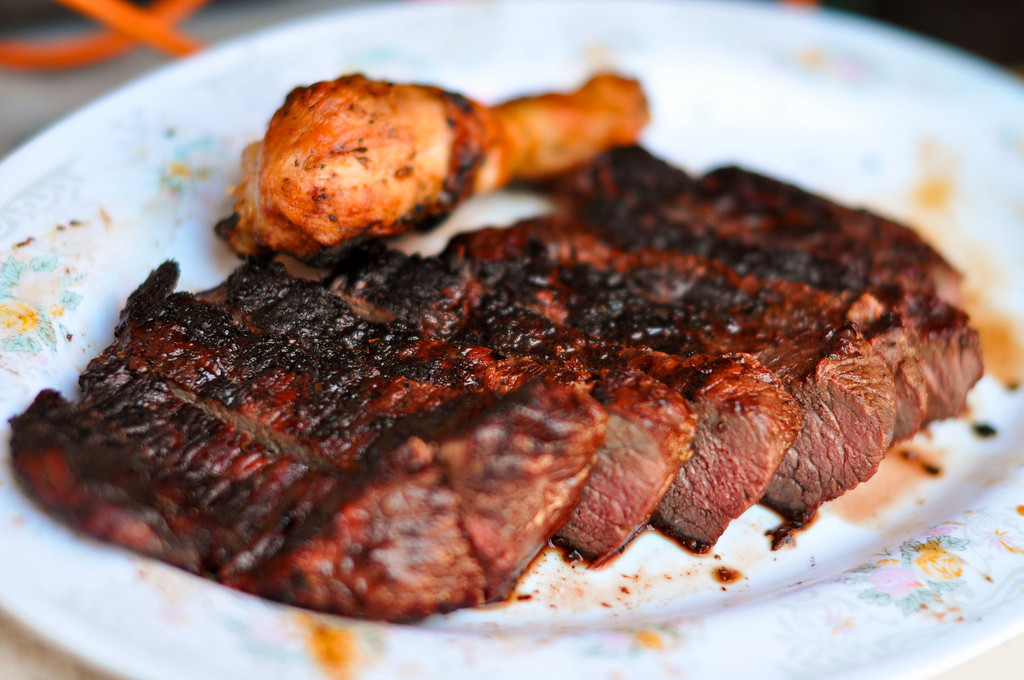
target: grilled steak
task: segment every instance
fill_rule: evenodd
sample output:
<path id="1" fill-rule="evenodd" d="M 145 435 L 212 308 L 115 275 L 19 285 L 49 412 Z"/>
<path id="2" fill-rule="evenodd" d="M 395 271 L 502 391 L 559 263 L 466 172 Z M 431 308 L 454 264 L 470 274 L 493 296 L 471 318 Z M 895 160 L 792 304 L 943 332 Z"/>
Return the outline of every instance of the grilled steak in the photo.
<path id="1" fill-rule="evenodd" d="M 649 469 L 636 464 L 636 454 L 600 457 L 580 506 L 557 536 L 562 542 L 598 564 L 618 551 L 645 525 L 655 511 L 654 523 L 686 547 L 697 552 L 707 552 L 733 519 L 758 501 L 799 428 L 799 412 L 772 375 L 750 356 L 683 357 L 607 343 L 553 322 L 549 317 L 526 310 L 517 301 L 523 291 L 503 290 L 484 297 L 459 334 L 494 349 L 500 356 L 543 359 L 542 355 L 552 349 L 597 372 L 640 371 L 655 392 L 666 405 L 685 397 L 700 416 L 692 458 L 677 471 L 652 479 Z M 611 441 L 635 442 L 636 427 L 617 430 L 616 421 L 609 419 Z M 643 426 L 648 429 L 665 408 L 651 412 Z M 661 501 L 666 492 L 675 501 L 668 507 Z M 598 388 L 593 395 L 599 398 L 605 390 Z M 643 489 L 658 489 L 658 493 L 645 493 Z"/>
<path id="2" fill-rule="evenodd" d="M 579 386 L 535 378 L 537 367 L 526 362 L 500 362 L 487 350 L 427 340 L 398 324 L 365 323 L 317 283 L 288 278 L 279 267 L 248 266 L 205 298 L 172 292 L 177 274 L 173 265 L 164 265 L 129 299 L 113 343 L 82 375 L 82 403 L 71 405 L 52 392 L 43 392 L 28 411 L 12 421 L 14 470 L 43 504 L 86 532 L 246 590 L 335 613 L 404 621 L 504 597 L 521 571 L 574 509 L 603 436 L 607 413 Z M 484 388 L 484 379 L 511 386 L 498 391 Z"/>
<path id="3" fill-rule="evenodd" d="M 880 355 L 884 356 L 897 381 L 899 402 L 895 440 L 911 436 L 925 422 L 962 414 L 967 392 L 982 374 L 980 341 L 960 309 L 959 274 L 911 229 L 864 211 L 848 208 L 774 179 L 733 167 L 720 169 L 696 179 L 636 146 L 610 151 L 566 178 L 559 187 L 584 221 L 604 228 L 621 248 L 670 248 L 718 260 L 742 275 L 751 274 L 761 279 L 801 282 L 851 300 L 870 294 L 865 310 L 875 307 L 871 320 L 860 319 L 862 330 Z"/>
<path id="4" fill-rule="evenodd" d="M 226 575 L 225 584 L 274 599 L 320 610 L 391 620 L 410 620 L 459 607 L 506 599 L 523 570 L 575 506 L 587 475 L 584 465 L 603 434 L 594 404 L 581 405 L 578 393 L 533 382 L 501 399 L 461 399 L 394 429 L 368 452 L 367 482 L 326 513 L 318 511 L 318 522 L 309 522 L 288 533 L 283 546 L 271 557 L 248 571 Z"/>
<path id="5" fill-rule="evenodd" d="M 760 500 L 775 477 L 785 454 L 798 434 L 801 422 L 799 407 L 771 372 L 749 355 L 730 355 L 714 358 L 699 356 L 688 358 L 635 349 L 621 353 L 629 364 L 684 394 L 698 412 L 699 424 L 693 446 L 693 457 L 685 464 L 660 502 L 651 520 L 652 525 L 693 552 L 704 553 L 713 547 L 730 522 Z"/>
<path id="6" fill-rule="evenodd" d="M 752 337 L 743 349 L 708 339 L 663 344 L 652 349 L 652 343 L 632 337 L 624 325 L 655 305 L 653 298 L 615 299 L 611 285 L 628 286 L 622 272 L 607 272 L 583 263 L 600 251 L 611 260 L 617 255 L 575 225 L 551 219 L 518 225 L 510 230 L 491 230 L 458 237 L 443 258 L 406 257 L 394 252 L 362 255 L 341 263 L 335 287 L 346 298 L 358 297 L 363 305 L 450 337 L 465 337 L 469 342 L 493 348 L 500 356 L 530 356 L 539 352 L 572 353 L 593 365 L 615 361 L 637 368 L 693 399 L 702 416 L 694 460 L 687 464 L 655 517 L 655 524 L 691 548 L 702 551 L 710 547 L 730 520 L 759 499 L 772 477 L 780 453 L 793 439 L 800 423 L 791 401 L 780 396 L 775 378 L 745 351 L 763 349 Z M 871 411 L 878 433 L 860 425 L 858 441 L 875 447 L 855 462 L 837 461 L 842 467 L 864 477 L 874 470 L 859 470 L 860 460 L 877 462 L 889 439 L 892 409 L 884 371 L 875 370 L 882 375 L 870 375 L 879 394 L 868 394 L 862 407 Z M 813 511 L 827 494 L 837 495 L 834 485 L 790 514 L 801 518 Z M 856 370 L 865 377 L 877 361 L 866 356 Z M 586 354 L 560 338 L 585 338 Z M 649 274 L 669 288 L 677 283 L 653 269 Z M 814 357 L 811 366 L 824 369 L 840 362 Z M 663 305 L 655 311 L 669 324 L 674 312 Z M 598 318 L 608 310 L 621 310 L 618 318 Z M 551 257 L 544 245 L 563 250 Z M 678 272 L 666 272 L 684 286 Z M 860 479 L 840 480 L 849 487 Z M 819 332 L 814 351 L 822 350 Z"/>
<path id="7" fill-rule="evenodd" d="M 680 362 L 664 356 L 671 385 L 658 384 L 646 370 L 637 370 L 621 349 L 560 325 L 480 279 L 472 277 L 465 267 L 453 268 L 441 258 L 408 257 L 378 245 L 354 250 L 335 270 L 334 290 L 368 319 L 397 319 L 434 337 L 487 347 L 503 358 L 532 361 L 547 366 L 560 365 L 573 374 L 592 377 L 594 393 L 609 409 L 606 446 L 600 453 L 581 503 L 559 535 L 560 542 L 598 564 L 620 551 L 648 521 L 669 484 L 679 475 L 690 476 L 689 463 L 679 470 L 680 431 L 687 433 L 685 457 L 690 457 L 695 417 L 684 393 L 702 390 L 718 398 L 698 407 L 722 413 L 736 428 L 714 436 L 721 439 L 735 438 L 764 447 L 750 452 L 741 472 L 750 482 L 741 489 L 750 496 L 749 486 L 762 477 L 767 482 L 796 430 L 797 413 L 766 371 L 744 370 L 744 360 L 738 358 L 696 359 Z M 740 491 L 731 487 L 714 497 L 711 483 L 691 484 L 709 493 L 696 505 L 716 508 L 704 517 L 716 519 L 700 527 L 679 527 L 676 536 L 687 545 L 694 545 L 689 536 L 718 537 L 730 521 L 757 500 L 733 497 Z M 731 391 L 713 389 L 722 378 L 736 384 Z M 713 541 L 701 540 L 699 549 L 706 550 Z M 772 417 L 762 418 L 758 409 L 772 413 Z M 708 439 L 698 431 L 697 440 Z"/>
<path id="8" fill-rule="evenodd" d="M 871 476 L 891 441 L 913 435 L 923 422 L 959 413 L 982 368 L 977 336 L 956 304 L 959 277 L 938 255 L 905 227 L 732 167 L 695 180 L 636 147 L 607 153 L 565 179 L 558 189 L 579 218 L 549 217 L 458 236 L 439 257 L 407 256 L 376 243 L 353 246 L 325 281 L 298 280 L 270 261 L 250 260 L 218 288 L 198 294 L 175 293 L 177 266 L 165 263 L 128 299 L 112 343 L 83 373 L 78 404 L 46 390 L 12 424 L 12 466 L 29 493 L 75 528 L 248 592 L 329 613 L 404 621 L 506 598 L 531 559 L 552 539 L 598 566 L 620 552 L 649 523 L 697 553 L 709 550 L 732 519 L 760 500 L 787 519 L 775 542 L 806 523 L 821 504 Z"/>
<path id="9" fill-rule="evenodd" d="M 558 535 L 559 542 L 598 564 L 614 555 L 645 526 L 670 484 L 686 483 L 694 498 L 680 499 L 708 509 L 692 527 L 680 521 L 673 534 L 688 547 L 706 551 L 732 519 L 756 501 L 796 431 L 796 410 L 765 370 L 746 366 L 757 362 L 740 358 L 684 359 L 649 352 L 627 351 L 558 324 L 470 273 L 465 267 L 453 268 L 439 258 L 408 257 L 379 246 L 355 251 L 337 267 L 333 289 L 368 318 L 396 318 L 433 335 L 488 347 L 503 357 L 572 365 L 580 374 L 591 373 L 597 382 L 593 395 L 607 403 L 612 396 L 630 410 L 609 407 L 608 435 L 580 504 Z M 673 448 L 664 436 L 679 428 L 682 413 L 692 413 L 683 395 L 702 410 L 718 414 L 733 427 L 709 436 L 701 426 L 696 439 L 741 440 L 749 449 L 738 467 L 731 470 L 721 455 L 711 462 L 704 461 L 713 449 L 706 446 L 680 469 L 663 463 Z M 697 469 L 704 476 L 710 469 L 722 472 L 723 479 L 745 479 L 746 484 L 723 484 L 719 492 L 710 478 L 687 482 Z M 697 403 L 690 394 L 711 394 Z M 716 387 L 725 380 L 731 389 Z"/>
<path id="10" fill-rule="evenodd" d="M 850 307 L 832 295 L 800 285 L 741 278 L 717 263 L 660 249 L 628 253 L 612 247 L 575 222 L 548 218 L 524 223 L 508 231 L 491 230 L 458 236 L 449 248 L 449 256 L 492 273 L 499 270 L 521 299 L 546 306 L 546 314 L 582 331 L 634 347 L 680 354 L 712 354 L 749 353 L 774 372 L 801 406 L 803 418 L 801 429 L 764 497 L 764 502 L 794 523 L 805 522 L 819 505 L 872 475 L 889 444 L 894 422 L 894 387 L 891 375 L 847 316 Z"/>

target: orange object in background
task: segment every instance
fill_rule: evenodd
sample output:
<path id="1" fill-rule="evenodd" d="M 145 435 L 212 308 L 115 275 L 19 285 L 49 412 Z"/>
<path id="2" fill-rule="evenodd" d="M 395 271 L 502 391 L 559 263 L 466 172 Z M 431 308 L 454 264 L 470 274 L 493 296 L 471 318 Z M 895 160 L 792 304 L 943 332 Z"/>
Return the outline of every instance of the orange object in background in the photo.
<path id="1" fill-rule="evenodd" d="M 173 56 L 183 56 L 201 49 L 201 43 L 177 30 L 176 25 L 210 0 L 156 0 L 148 8 L 140 8 L 124 0 L 58 0 L 63 4 L 102 23 L 109 29 L 95 35 L 46 43 L 16 42 L 0 42 L 0 66 L 28 70 L 49 70 L 82 67 L 121 55 L 143 44 Z"/>
<path id="2" fill-rule="evenodd" d="M 92 35 L 39 43 L 23 41 L 0 41 L 0 67 L 28 70 L 54 70 L 83 67 L 119 56 L 143 44 L 172 56 L 184 56 L 200 49 L 202 44 L 175 29 L 176 25 L 210 0 L 155 0 L 149 7 L 141 8 L 126 0 L 56 0 L 62 4 L 103 24 L 108 30 Z M 780 0 L 784 3 L 798 5 L 820 5 L 819 0 Z"/>

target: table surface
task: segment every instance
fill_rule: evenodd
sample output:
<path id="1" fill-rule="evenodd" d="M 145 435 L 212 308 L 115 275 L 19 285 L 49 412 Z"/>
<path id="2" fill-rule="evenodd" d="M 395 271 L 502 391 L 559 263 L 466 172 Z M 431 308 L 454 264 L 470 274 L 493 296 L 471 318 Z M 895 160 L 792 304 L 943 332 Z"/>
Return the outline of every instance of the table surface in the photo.
<path id="1" fill-rule="evenodd" d="M 127 56 L 83 71 L 37 74 L 0 71 L 0 118 L 0 158 L 17 145 L 68 111 L 74 110 L 97 96 L 163 64 L 166 58 L 146 50 L 137 50 Z M 0 680 L 118 680 L 114 676 L 79 660 L 27 628 L 0 608 Z M 265 2 L 214 6 L 182 25 L 190 34 L 209 44 L 240 35 L 289 19 L 350 5 L 367 4 L 365 0 L 291 0 L 287 2 Z M 959 666 L 943 671 L 930 680 L 1004 679 L 1024 677 L 1024 635 L 1020 635 Z"/>

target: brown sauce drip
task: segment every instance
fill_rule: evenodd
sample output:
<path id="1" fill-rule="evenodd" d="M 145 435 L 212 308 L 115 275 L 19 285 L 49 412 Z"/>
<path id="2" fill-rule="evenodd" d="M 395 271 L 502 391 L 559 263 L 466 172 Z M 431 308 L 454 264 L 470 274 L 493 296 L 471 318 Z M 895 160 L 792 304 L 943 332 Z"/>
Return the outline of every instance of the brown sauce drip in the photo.
<path id="1" fill-rule="evenodd" d="M 908 188 L 905 219 L 923 238 L 940 252 L 949 253 L 949 236 L 955 232 L 956 225 L 954 208 L 960 199 L 959 178 L 959 160 L 956 154 L 938 139 L 926 138 L 920 142 L 918 150 L 918 173 L 913 184 Z"/>
<path id="2" fill-rule="evenodd" d="M 731 568 L 722 566 L 713 570 L 713 574 L 720 583 L 727 584 L 733 583 L 744 577 L 740 571 Z"/>
<path id="3" fill-rule="evenodd" d="M 789 520 L 784 522 L 774 529 L 767 531 L 765 535 L 769 537 L 771 542 L 771 550 L 776 551 L 785 548 L 794 547 L 796 543 L 795 535 L 810 526 L 814 520 L 817 514 L 812 514 L 804 518 Z"/>
<path id="4" fill-rule="evenodd" d="M 887 509 L 914 492 L 922 481 L 935 478 L 942 474 L 942 467 L 937 461 L 939 453 L 918 445 L 903 444 L 893 448 L 885 457 L 873 477 L 827 505 L 828 511 L 836 514 L 846 521 L 857 524 L 875 519 Z"/>
<path id="5" fill-rule="evenodd" d="M 1024 348 L 1020 343 L 1018 330 L 1010 319 L 1001 318 L 992 312 L 980 311 L 971 306 L 969 310 L 972 325 L 979 331 L 986 372 L 995 377 L 1008 386 L 1019 384 L 1024 376 Z"/>
<path id="6" fill-rule="evenodd" d="M 921 178 L 912 191 L 912 199 L 920 208 L 931 211 L 943 211 L 948 210 L 954 199 L 956 190 L 956 185 L 951 179 L 940 174 L 930 174 Z"/>
<path id="7" fill-rule="evenodd" d="M 899 451 L 900 456 L 909 463 L 919 465 L 923 472 L 932 476 L 938 476 L 942 474 L 942 468 L 939 466 L 926 460 L 916 451 L 912 449 L 904 449 Z"/>
<path id="8" fill-rule="evenodd" d="M 989 301 L 992 291 L 1007 287 L 1006 276 L 992 265 L 992 259 L 985 247 L 954 241 L 953 236 L 962 229 L 957 221 L 955 208 L 962 200 L 960 186 L 960 160 L 955 151 L 937 139 L 927 138 L 920 143 L 918 151 L 919 176 L 908 192 L 905 219 L 929 243 L 948 258 L 964 273 L 963 308 L 968 312 L 971 324 L 979 333 L 986 372 L 1008 386 L 1019 385 L 1024 377 L 1024 330 L 1012 319 L 994 309 Z"/>

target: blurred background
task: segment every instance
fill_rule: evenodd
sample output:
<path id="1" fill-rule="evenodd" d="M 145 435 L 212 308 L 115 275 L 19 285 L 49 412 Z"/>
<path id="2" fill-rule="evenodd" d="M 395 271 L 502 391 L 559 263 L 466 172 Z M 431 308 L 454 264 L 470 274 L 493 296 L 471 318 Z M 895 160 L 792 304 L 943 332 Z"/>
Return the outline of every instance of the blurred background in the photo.
<path id="1" fill-rule="evenodd" d="M 0 159 L 20 144 L 50 124 L 99 96 L 174 59 L 151 47 L 140 46 L 114 58 L 87 65 L 60 69 L 37 69 L 13 68 L 0 59 Z M 211 45 L 286 21 L 318 13 L 350 7 L 375 4 L 373 0 L 209 0 L 205 3 L 194 0 L 124 0 L 136 7 L 162 4 L 200 7 L 177 25 L 179 32 L 205 45 Z M 54 0 L 0 0 L 0 57 L 4 55 L 4 45 L 52 45 L 99 34 L 101 25 Z M 78 0 L 84 5 L 96 0 Z M 25 56 L 16 50 L 14 57 Z"/>
<path id="2" fill-rule="evenodd" d="M 0 0 L 0 158 L 44 127 L 92 99 L 172 59 L 164 53 L 145 46 L 125 51 L 118 57 L 90 64 L 45 70 L 12 67 L 5 57 L 15 45 L 14 58 L 26 59 L 25 51 L 17 45 L 34 46 L 64 42 L 99 32 L 96 23 L 55 0 Z M 952 44 L 1024 76 L 1024 0 L 822 0 L 815 2 L 805 0 L 799 4 L 817 4 L 847 12 L 859 14 Z M 293 18 L 333 9 L 373 3 L 369 0 L 123 0 L 138 7 L 173 5 L 194 12 L 178 25 L 182 34 L 203 44 L 211 44 Z M 100 0 L 65 0 L 69 4 L 101 6 Z M 80 53 L 69 61 L 85 62 Z"/>

